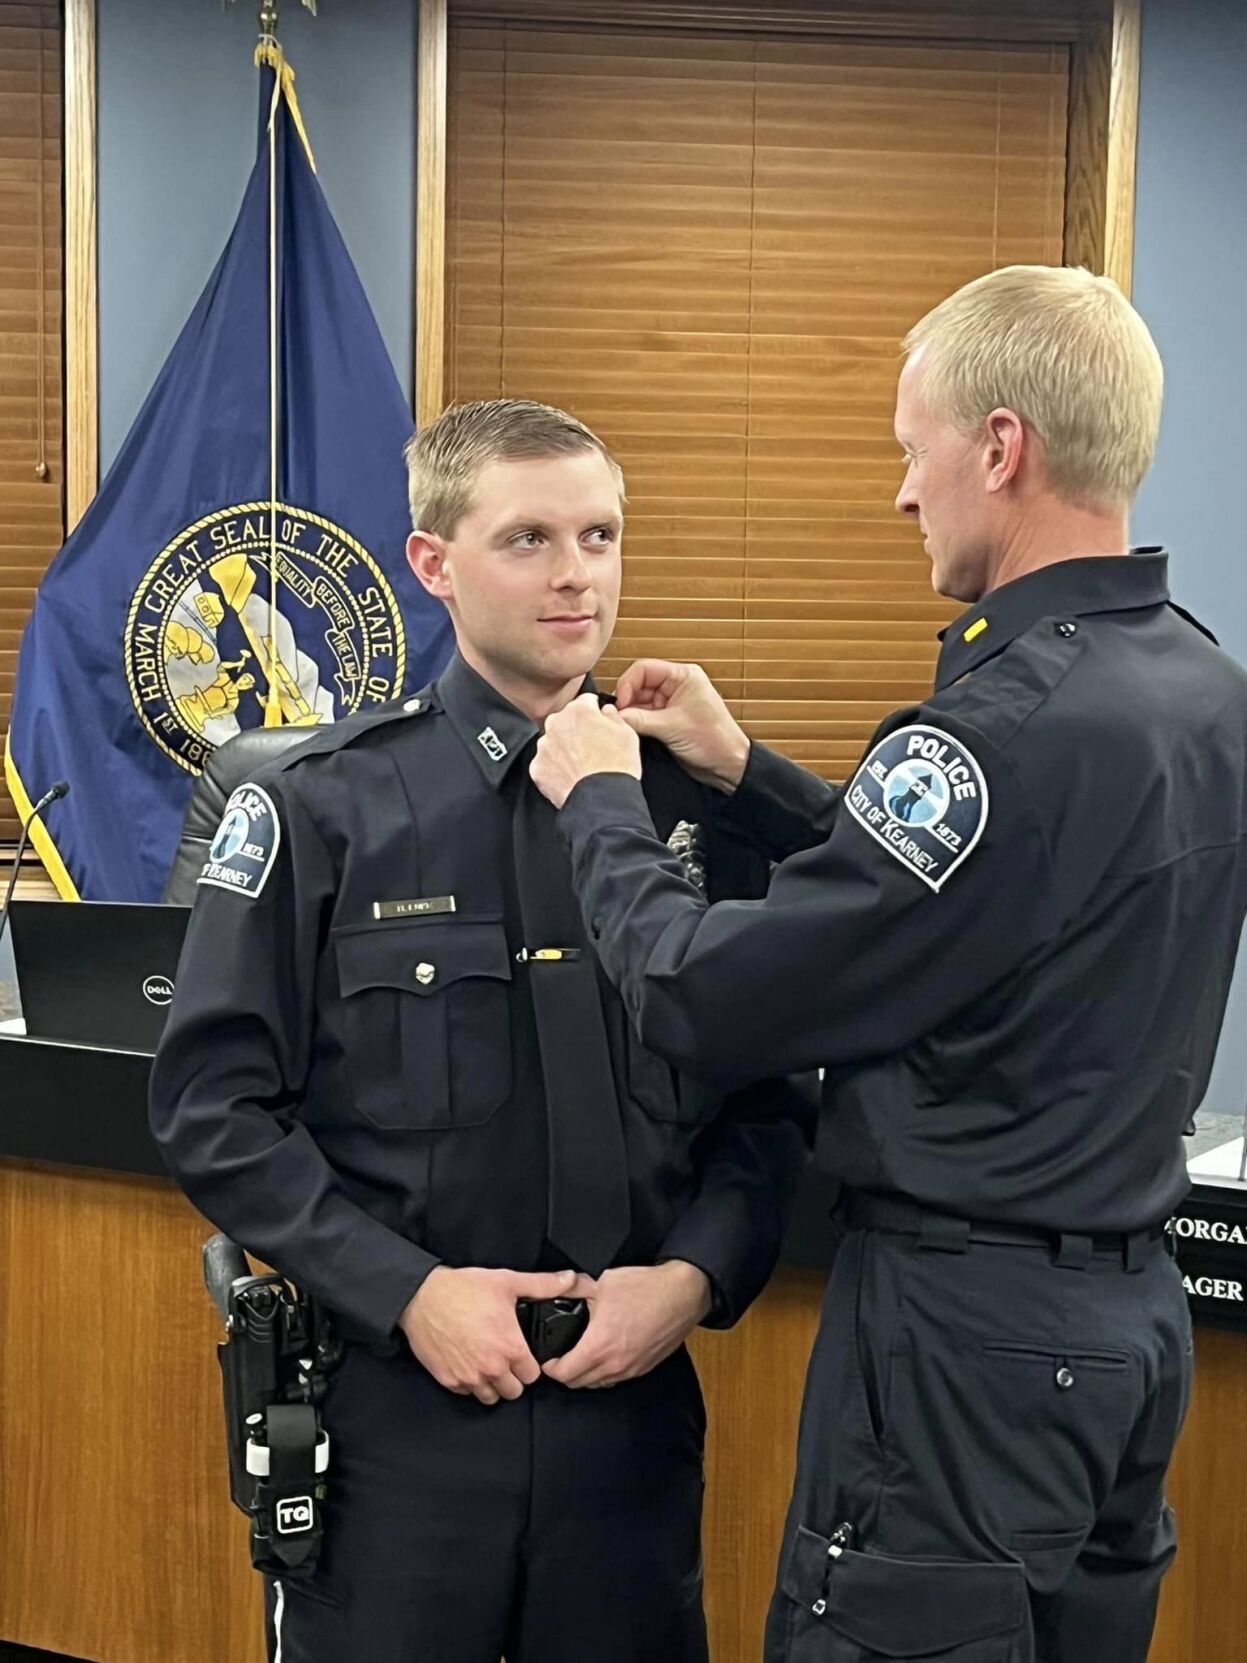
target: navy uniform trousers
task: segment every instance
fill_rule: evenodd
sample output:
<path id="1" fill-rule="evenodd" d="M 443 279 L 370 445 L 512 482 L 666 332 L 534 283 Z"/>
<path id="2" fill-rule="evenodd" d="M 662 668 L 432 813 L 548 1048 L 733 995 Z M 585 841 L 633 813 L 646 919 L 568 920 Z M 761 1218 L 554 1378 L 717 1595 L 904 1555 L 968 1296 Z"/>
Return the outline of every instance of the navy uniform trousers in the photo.
<path id="1" fill-rule="evenodd" d="M 1058 1263 L 1050 1247 L 963 1243 L 959 1252 L 912 1234 L 846 1227 L 840 1237 L 807 1381 L 794 1492 L 767 1629 L 765 1663 L 857 1663 L 892 1658 L 939 1663 L 1146 1663 L 1161 1577 L 1175 1552 L 1174 1526 L 1162 1492 L 1164 1475 L 1186 1409 L 1191 1375 L 1191 1323 L 1179 1273 L 1162 1240 L 1151 1241 L 1128 1269 L 1121 1252 L 1094 1251 L 1083 1266 Z"/>
<path id="2" fill-rule="evenodd" d="M 701 1525 L 705 1416 L 698 1380 L 684 1348 L 647 1376 L 609 1388 L 574 1390 L 543 1378 L 517 1401 L 488 1406 L 442 1389 L 409 1353 L 384 1358 L 364 1346 L 350 1345 L 328 1388 L 322 1415 L 331 1440 L 330 1493 L 321 1559 L 312 1578 L 268 1585 L 266 1605 L 270 1663 L 500 1663 L 707 1663 L 702 1605 Z"/>

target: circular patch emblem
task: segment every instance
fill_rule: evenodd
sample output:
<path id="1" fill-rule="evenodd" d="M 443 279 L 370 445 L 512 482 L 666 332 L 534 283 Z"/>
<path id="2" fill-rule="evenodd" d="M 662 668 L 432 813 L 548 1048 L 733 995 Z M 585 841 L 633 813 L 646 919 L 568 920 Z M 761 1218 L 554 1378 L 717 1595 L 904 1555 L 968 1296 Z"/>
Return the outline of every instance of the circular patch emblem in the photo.
<path id="1" fill-rule="evenodd" d="M 222 862 L 229 860 L 243 845 L 246 840 L 249 824 L 246 813 L 240 808 L 234 808 L 227 812 L 216 834 L 210 850 L 210 857 L 213 861 Z"/>
<path id="2" fill-rule="evenodd" d="M 147 733 L 162 750 L 190 773 L 198 774 L 215 748 L 243 729 L 262 725 L 269 702 L 275 699 L 285 724 L 310 728 L 389 701 L 400 693 L 405 671 L 405 638 L 400 608 L 384 574 L 358 540 L 319 515 L 281 503 L 277 509 L 276 592 L 271 587 L 270 505 L 254 502 L 218 510 L 182 530 L 151 564 L 134 593 L 123 641 L 127 678 L 134 706 Z M 217 859 L 227 860 L 234 851 L 223 848 Z"/>
<path id="3" fill-rule="evenodd" d="M 884 803 L 893 818 L 911 825 L 930 826 L 942 818 L 949 805 L 950 791 L 944 776 L 932 765 L 920 760 L 905 760 L 888 773 L 883 788 Z"/>

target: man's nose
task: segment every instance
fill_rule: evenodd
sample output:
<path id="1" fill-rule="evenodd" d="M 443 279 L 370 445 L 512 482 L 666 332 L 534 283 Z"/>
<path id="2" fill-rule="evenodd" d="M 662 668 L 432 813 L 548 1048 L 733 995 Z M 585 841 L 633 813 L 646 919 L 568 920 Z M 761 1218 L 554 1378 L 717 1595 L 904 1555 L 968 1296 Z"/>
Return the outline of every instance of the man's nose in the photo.
<path id="1" fill-rule="evenodd" d="M 560 589 L 570 589 L 582 594 L 593 582 L 583 551 L 577 542 L 561 547 L 553 578 L 553 587 Z"/>

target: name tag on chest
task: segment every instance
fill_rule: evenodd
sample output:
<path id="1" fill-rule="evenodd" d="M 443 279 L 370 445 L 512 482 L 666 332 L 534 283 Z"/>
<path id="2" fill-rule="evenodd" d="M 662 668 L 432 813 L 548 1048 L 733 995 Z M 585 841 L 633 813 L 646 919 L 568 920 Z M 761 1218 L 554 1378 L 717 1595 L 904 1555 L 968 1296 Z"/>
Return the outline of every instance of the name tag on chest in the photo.
<path id="1" fill-rule="evenodd" d="M 456 912 L 456 901 L 453 895 L 406 899 L 386 901 L 374 901 L 372 908 L 374 918 L 380 921 L 399 919 L 435 914 L 447 914 Z"/>

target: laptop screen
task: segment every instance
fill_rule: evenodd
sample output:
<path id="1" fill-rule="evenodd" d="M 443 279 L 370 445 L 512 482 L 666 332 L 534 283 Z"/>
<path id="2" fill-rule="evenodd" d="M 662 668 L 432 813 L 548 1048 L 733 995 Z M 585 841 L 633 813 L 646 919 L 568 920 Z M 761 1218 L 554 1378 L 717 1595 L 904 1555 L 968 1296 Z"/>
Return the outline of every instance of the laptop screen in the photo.
<path id="1" fill-rule="evenodd" d="M 165 1023 L 190 908 L 160 904 L 26 900 L 13 901 L 10 918 L 19 993 L 28 1037 L 75 1042 L 128 1050 L 154 1052 Z"/>

